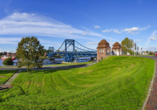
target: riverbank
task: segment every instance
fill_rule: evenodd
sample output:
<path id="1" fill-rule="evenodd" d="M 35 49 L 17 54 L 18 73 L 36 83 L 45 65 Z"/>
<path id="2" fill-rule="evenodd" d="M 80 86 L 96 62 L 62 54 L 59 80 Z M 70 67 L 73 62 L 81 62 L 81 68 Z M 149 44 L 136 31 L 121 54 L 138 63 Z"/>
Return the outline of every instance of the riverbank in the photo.
<path id="1" fill-rule="evenodd" d="M 56 58 L 52 60 L 53 59 L 46 58 L 42 58 L 43 60 L 43 65 L 48 65 L 61 64 L 62 62 L 63 60 L 64 62 L 64 58 Z M 77 58 L 77 62 L 81 63 L 82 62 L 86 62 L 90 61 L 91 58 L 89 57 L 83 57 L 78 59 Z M 15 59 L 14 61 L 13 59 L 14 65 L 12 65 L 13 67 L 16 66 L 17 60 L 19 59 Z M 0 59 L 0 66 L 4 66 L 6 65 L 3 65 L 3 61 L 5 61 Z M 7 66 L 8 66 L 8 65 L 7 64 Z"/>
<path id="2" fill-rule="evenodd" d="M 72 63 L 68 64 L 70 63 L 66 64 L 59 64 L 47 65 L 43 65 L 42 68 L 39 69 L 48 69 L 61 68 L 61 69 L 65 68 L 69 68 L 74 67 L 78 65 L 79 66 L 84 66 L 94 64 L 94 62 L 85 62 L 81 63 Z M 26 70 L 26 66 L 24 66 L 21 68 L 17 68 L 17 66 L 0 66 L 0 70 Z M 39 68 L 34 68 L 32 69 L 36 70 Z"/>

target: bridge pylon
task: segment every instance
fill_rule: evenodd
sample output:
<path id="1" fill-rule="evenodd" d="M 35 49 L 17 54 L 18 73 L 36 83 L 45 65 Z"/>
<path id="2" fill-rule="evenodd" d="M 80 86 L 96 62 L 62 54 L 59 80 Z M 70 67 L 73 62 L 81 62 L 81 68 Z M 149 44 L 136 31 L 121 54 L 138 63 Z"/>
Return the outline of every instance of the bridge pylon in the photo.
<path id="1" fill-rule="evenodd" d="M 67 52 L 68 47 L 71 46 L 74 48 L 72 49 L 74 53 L 75 51 L 75 40 L 71 39 L 65 39 L 65 52 Z"/>

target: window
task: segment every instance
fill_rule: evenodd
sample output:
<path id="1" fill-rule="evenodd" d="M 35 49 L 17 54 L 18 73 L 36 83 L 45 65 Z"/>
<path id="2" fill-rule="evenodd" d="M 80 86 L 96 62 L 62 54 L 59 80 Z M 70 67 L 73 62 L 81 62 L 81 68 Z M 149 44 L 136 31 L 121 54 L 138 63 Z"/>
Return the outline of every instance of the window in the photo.
<path id="1" fill-rule="evenodd" d="M 109 49 L 107 49 L 107 53 L 109 53 Z"/>

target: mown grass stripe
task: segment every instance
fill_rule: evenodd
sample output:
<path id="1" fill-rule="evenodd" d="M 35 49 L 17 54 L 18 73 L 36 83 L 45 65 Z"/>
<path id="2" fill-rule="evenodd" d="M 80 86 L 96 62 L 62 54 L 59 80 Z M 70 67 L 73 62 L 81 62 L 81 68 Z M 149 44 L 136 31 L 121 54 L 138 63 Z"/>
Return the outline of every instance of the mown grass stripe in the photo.
<path id="1" fill-rule="evenodd" d="M 109 57 L 102 61 L 94 65 L 90 66 L 86 68 L 77 68 L 66 70 L 58 70 L 32 71 L 32 74 L 25 72 L 17 77 L 18 78 L 14 81 L 15 87 L 8 91 L 0 92 L 0 95 L 4 95 L 6 98 L 0 104 L 1 109 L 30 109 L 34 108 L 39 110 L 46 109 L 73 109 L 77 110 L 82 109 L 97 109 L 114 110 L 116 109 L 125 110 L 141 109 L 144 100 L 149 87 L 149 84 L 153 76 L 154 65 L 154 61 L 150 59 L 137 57 L 113 56 L 114 57 Z M 28 90 L 28 94 L 21 94 L 20 88 L 16 87 L 18 85 L 23 87 L 24 91 Z M 26 82 L 31 82 L 28 88 Z M 38 84 L 42 84 L 42 86 L 37 86 Z M 43 92 L 36 92 L 40 90 Z"/>

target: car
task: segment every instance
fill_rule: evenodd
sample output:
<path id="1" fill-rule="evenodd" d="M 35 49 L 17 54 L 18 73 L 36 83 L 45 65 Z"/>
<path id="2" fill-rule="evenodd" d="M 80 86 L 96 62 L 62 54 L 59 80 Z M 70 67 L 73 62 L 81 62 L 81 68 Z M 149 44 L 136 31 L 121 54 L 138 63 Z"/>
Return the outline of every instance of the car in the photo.
<path id="1" fill-rule="evenodd" d="M 157 56 L 157 52 L 155 52 L 155 56 Z"/>

